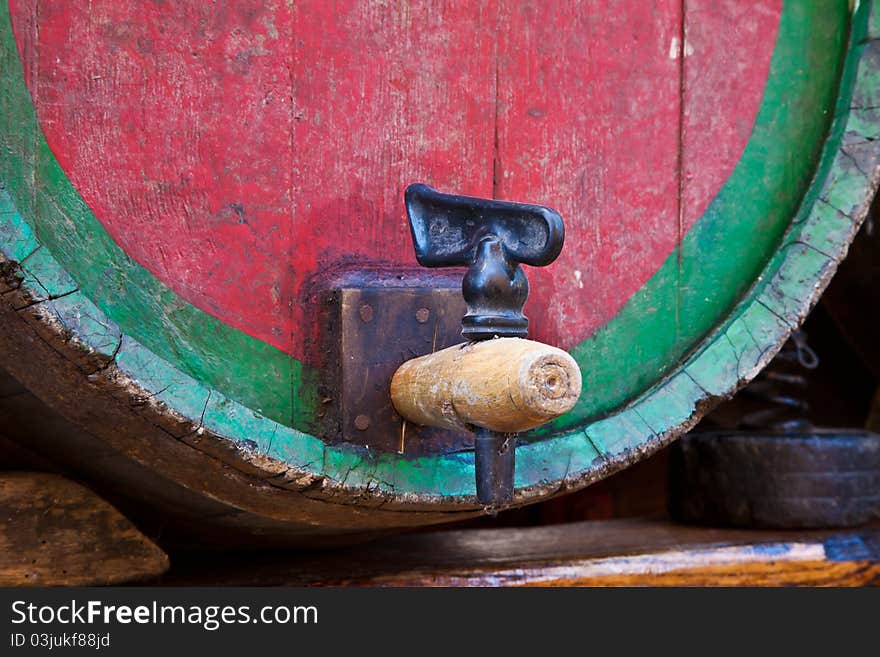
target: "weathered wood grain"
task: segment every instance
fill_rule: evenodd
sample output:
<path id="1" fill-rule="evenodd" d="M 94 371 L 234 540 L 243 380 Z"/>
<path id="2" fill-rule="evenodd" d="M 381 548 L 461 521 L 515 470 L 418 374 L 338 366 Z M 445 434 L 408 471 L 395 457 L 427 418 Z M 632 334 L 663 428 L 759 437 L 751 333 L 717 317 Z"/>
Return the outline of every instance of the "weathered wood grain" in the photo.
<path id="1" fill-rule="evenodd" d="M 475 529 L 425 533 L 387 539 L 368 545 L 321 555 L 297 554 L 266 554 L 243 561 L 233 557 L 198 557 L 180 561 L 159 583 L 170 585 L 227 585 L 468 586 L 858 586 L 880 583 L 880 533 L 876 528 L 845 532 L 750 531 L 730 529 L 705 529 L 658 520 L 639 519 L 583 522 L 532 528 Z"/>
<path id="2" fill-rule="evenodd" d="M 148 395 L 131 396 L 131 387 L 118 388 L 118 374 L 107 370 L 89 378 L 72 362 L 58 358 L 58 352 L 37 330 L 20 328 L 41 320 L 25 312 L 19 313 L 0 305 L 0 361 L 24 364 L 16 376 L 30 387 L 41 389 L 42 401 L 31 395 L 0 400 L 0 417 L 10 433 L 15 426 L 27 443 L 120 495 L 127 495 L 158 509 L 167 509 L 169 528 L 179 540 L 191 545 L 299 545 L 326 546 L 355 541 L 375 533 L 381 525 L 404 527 L 463 519 L 478 512 L 454 503 L 406 505 L 409 513 L 399 513 L 392 497 L 354 505 L 344 498 L 344 488 L 329 494 L 323 491 L 324 482 L 303 473 L 257 465 L 252 456 L 217 436 L 186 423 L 174 415 L 152 407 Z M 53 365 L 51 377 L 29 366 L 33 361 Z M 205 451 L 198 442 L 212 439 L 225 455 L 212 448 Z"/>
<path id="3" fill-rule="evenodd" d="M 0 586 L 72 586 L 116 584 L 141 580 L 161 574 L 169 567 L 168 557 L 115 509 L 92 492 L 60 476 L 42 473 L 0 472 Z"/>

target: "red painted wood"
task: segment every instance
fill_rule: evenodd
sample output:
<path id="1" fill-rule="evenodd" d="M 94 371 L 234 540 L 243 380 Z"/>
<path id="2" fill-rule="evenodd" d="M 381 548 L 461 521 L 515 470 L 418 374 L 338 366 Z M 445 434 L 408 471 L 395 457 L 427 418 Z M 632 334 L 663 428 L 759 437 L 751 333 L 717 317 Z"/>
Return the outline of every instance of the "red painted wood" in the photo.
<path id="1" fill-rule="evenodd" d="M 536 338 L 570 347 L 608 320 L 651 275 L 723 184 L 742 152 L 758 107 L 772 49 L 781 0 L 747 3 L 687 0 L 687 46 L 681 47 L 681 3 L 675 0 L 541 4 L 525 2 L 431 4 L 358 2 L 269 4 L 230 0 L 217 5 L 96 0 L 82 6 L 38 0 L 11 0 L 11 12 L 30 87 L 47 140 L 76 188 L 123 249 L 189 301 L 233 326 L 308 361 L 303 342 L 314 328 L 302 297 L 312 276 L 341 262 L 414 263 L 401 198 L 404 185 L 421 179 L 443 190 L 551 204 L 567 222 L 567 244 L 560 261 L 548 270 L 531 272 L 533 293 L 526 311 L 534 320 Z M 680 115 L 684 120 L 684 197 L 679 221 Z M 685 53 L 685 107 L 680 76 L 682 49 Z M 38 2 L 38 30 L 29 18 Z"/>
<path id="2" fill-rule="evenodd" d="M 682 229 L 686 232 L 705 211 L 720 183 L 732 172 L 750 135 L 769 69 L 770 59 L 767 55 L 767 46 L 774 43 L 782 9 L 782 0 L 743 3 L 738 0 L 687 0 L 685 19 L 687 29 L 684 45 L 684 106 L 682 204 Z M 727 107 L 734 111 L 718 111 Z"/>
<path id="3" fill-rule="evenodd" d="M 680 0 L 598 2 L 583 1 L 558 4 L 556 11 L 543 13 L 538 4 L 509 2 L 500 29 L 498 195 L 503 198 L 544 200 L 561 212 L 566 224 L 566 246 L 554 267 L 529 271 L 533 294 L 527 312 L 537 333 L 552 344 L 573 345 L 610 319 L 633 292 L 653 274 L 677 241 L 678 121 L 680 111 L 678 63 L 669 56 L 671 43 L 681 31 Z"/>
<path id="4" fill-rule="evenodd" d="M 393 2 L 387 5 L 349 0 L 337 3 L 305 2 L 293 13 L 297 27 L 293 61 L 295 205 L 292 225 L 297 289 L 318 271 L 338 263 L 379 262 L 417 266 L 402 201 L 403 191 L 410 182 L 426 180 L 438 188 L 478 196 L 491 196 L 494 105 L 494 52 L 496 9 L 494 2 L 458 2 L 440 7 L 430 3 Z M 294 354 L 306 355 L 297 342 L 307 337 L 316 338 L 319 328 L 295 307 L 292 326 Z"/>

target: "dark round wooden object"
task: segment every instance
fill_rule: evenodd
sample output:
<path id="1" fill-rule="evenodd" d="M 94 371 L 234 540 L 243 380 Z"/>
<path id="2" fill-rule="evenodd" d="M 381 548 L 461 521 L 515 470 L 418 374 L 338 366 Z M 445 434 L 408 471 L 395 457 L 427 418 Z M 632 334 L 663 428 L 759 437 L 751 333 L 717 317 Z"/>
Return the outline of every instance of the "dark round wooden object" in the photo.
<path id="1" fill-rule="evenodd" d="M 797 434 L 743 433 L 699 433 L 686 436 L 674 445 L 670 457 L 669 511 L 675 519 L 686 522 L 768 528 L 810 528 L 858 526 L 880 515 L 880 435 L 858 430 L 836 429 Z"/>

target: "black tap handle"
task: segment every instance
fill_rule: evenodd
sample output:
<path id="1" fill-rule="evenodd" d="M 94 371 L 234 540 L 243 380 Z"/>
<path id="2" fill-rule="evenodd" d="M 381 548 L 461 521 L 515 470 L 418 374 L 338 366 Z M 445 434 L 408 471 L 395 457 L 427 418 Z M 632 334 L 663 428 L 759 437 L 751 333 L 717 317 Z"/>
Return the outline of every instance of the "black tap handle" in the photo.
<path id="1" fill-rule="evenodd" d="M 477 340 L 495 337 L 526 337 L 528 329 L 528 319 L 521 313 L 528 294 L 528 283 L 520 265 L 545 266 L 554 261 L 562 249 L 564 238 L 564 225 L 558 213 L 543 206 L 439 193 L 428 185 L 417 183 L 409 186 L 404 194 L 417 260 L 425 267 L 467 266 L 462 288 L 468 311 L 462 321 L 462 334 L 466 339 Z"/>

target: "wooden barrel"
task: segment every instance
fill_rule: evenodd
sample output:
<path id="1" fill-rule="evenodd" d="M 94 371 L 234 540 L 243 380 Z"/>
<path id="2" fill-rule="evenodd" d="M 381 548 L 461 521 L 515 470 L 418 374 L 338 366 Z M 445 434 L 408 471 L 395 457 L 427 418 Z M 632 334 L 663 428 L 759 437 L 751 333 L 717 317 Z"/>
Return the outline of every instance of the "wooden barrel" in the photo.
<path id="1" fill-rule="evenodd" d="M 765 365 L 823 291 L 865 214 L 878 179 L 880 20 L 871 0 L 718 2 L 707 0 L 446 3 L 351 0 L 337 3 L 174 2 L 8 0 L 0 4 L 0 365 L 77 428 L 39 443 L 87 477 L 144 501 L 173 494 L 179 502 L 163 507 L 190 520 L 194 534 L 309 543 L 464 518 L 484 512 L 475 497 L 473 444 L 468 436 L 440 435 L 405 426 L 385 402 L 355 408 L 363 393 L 385 401 L 393 363 L 420 353 L 386 354 L 388 334 L 428 332 L 425 353 L 438 348 L 436 326 L 456 317 L 455 277 L 431 277 L 417 269 L 402 200 L 406 185 L 420 180 L 444 192 L 541 204 L 557 209 L 566 223 L 566 246 L 553 266 L 530 270 L 530 338 L 568 350 L 582 370 L 582 394 L 572 411 L 521 436 L 516 447 L 515 506 L 581 488 L 651 454 L 689 429 L 712 403 L 731 394 Z"/>

